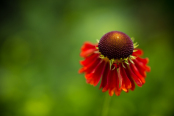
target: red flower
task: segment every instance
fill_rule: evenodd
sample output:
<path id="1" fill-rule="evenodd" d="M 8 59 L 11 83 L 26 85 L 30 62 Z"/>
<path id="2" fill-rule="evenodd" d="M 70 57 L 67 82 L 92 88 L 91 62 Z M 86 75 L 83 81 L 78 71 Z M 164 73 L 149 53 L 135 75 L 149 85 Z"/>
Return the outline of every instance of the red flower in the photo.
<path id="1" fill-rule="evenodd" d="M 109 90 L 109 94 L 111 97 L 114 93 L 118 96 L 119 96 L 122 90 L 128 93 L 129 89 L 133 91 L 135 88 L 135 83 L 139 86 L 141 87 L 145 82 L 146 72 L 150 72 L 150 68 L 151 67 L 147 66 L 148 60 L 149 62 L 148 58 L 143 59 L 139 57 L 142 56 L 143 52 L 141 49 L 137 49 L 137 43 L 133 43 L 130 37 L 123 33 L 118 31 L 113 31 L 104 35 L 101 39 L 98 44 L 92 44 L 88 42 L 84 43 L 83 47 L 82 45 L 80 56 L 84 58 L 84 60 L 79 62 L 82 66 L 82 67 L 79 71 L 79 73 L 85 73 L 85 76 L 87 83 L 96 86 L 99 82 L 101 78 L 101 83 L 99 88 L 102 88 L 103 93 L 104 92 L 108 90 Z"/>

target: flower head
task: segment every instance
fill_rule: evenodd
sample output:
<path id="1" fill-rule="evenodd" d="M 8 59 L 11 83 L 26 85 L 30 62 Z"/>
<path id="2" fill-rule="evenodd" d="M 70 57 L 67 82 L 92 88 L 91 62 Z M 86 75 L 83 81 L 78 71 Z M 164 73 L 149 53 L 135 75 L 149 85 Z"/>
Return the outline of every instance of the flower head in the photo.
<path id="1" fill-rule="evenodd" d="M 85 73 L 85 77 L 87 82 L 88 83 L 95 86 L 99 83 L 100 79 L 101 79 L 100 89 L 101 87 L 103 92 L 104 92 L 108 90 L 111 97 L 114 93 L 118 96 L 119 96 L 122 90 L 126 92 L 130 90 L 134 90 L 135 88 L 135 83 L 139 86 L 141 87 L 145 82 L 146 72 L 150 72 L 150 68 L 151 67 L 147 66 L 148 60 L 149 62 L 148 58 L 143 59 L 139 57 L 142 56 L 143 52 L 141 49 L 137 49 L 138 45 L 137 43 L 133 43 L 133 41 L 129 36 L 122 32 L 116 31 L 112 31 L 107 33 L 99 40 L 98 44 L 92 44 L 88 42 L 84 43 L 83 47 L 82 45 L 80 56 L 84 58 L 84 60 L 79 62 L 82 66 L 82 67 L 79 71 L 79 73 Z"/>

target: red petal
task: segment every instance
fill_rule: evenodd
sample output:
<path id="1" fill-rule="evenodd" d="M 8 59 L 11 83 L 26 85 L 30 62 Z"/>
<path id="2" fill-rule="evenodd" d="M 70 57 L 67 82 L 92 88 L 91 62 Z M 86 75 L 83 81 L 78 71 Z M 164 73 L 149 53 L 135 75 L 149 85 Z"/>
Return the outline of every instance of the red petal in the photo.
<path id="1" fill-rule="evenodd" d="M 128 69 L 128 66 L 126 66 L 126 72 L 129 78 L 133 78 L 133 79 L 137 85 L 141 87 L 143 83 L 142 82 L 132 71 L 131 69 L 132 68 Z"/>
<path id="2" fill-rule="evenodd" d="M 135 65 L 131 63 L 130 66 L 131 71 L 140 79 L 143 84 L 145 83 L 145 81 L 144 77 L 140 74 L 138 70 L 135 66 Z"/>
<path id="3" fill-rule="evenodd" d="M 99 59 L 98 57 L 96 61 L 95 59 L 95 62 L 89 66 L 87 66 L 87 69 L 85 71 L 86 74 L 88 74 L 92 72 L 92 70 L 93 72 L 96 67 L 101 61 L 100 57 Z"/>
<path id="4" fill-rule="evenodd" d="M 149 60 L 148 58 L 143 58 L 145 59 L 138 57 L 136 59 L 144 64 L 146 64 L 150 61 Z"/>
<path id="5" fill-rule="evenodd" d="M 116 87 L 115 91 L 115 93 L 118 97 L 119 96 L 121 92 L 121 88 L 119 86 L 119 77 L 118 79 L 119 74 L 117 70 L 117 68 L 115 69 L 116 71 L 115 70 L 116 75 L 115 73 L 116 77 L 115 75 L 116 81 L 115 89 Z"/>
<path id="6" fill-rule="evenodd" d="M 134 79 L 133 81 L 132 77 L 127 74 L 128 77 L 131 83 L 131 88 L 129 88 L 133 91 L 135 88 Z M 128 67 L 127 68 L 128 70 Z"/>
<path id="7" fill-rule="evenodd" d="M 86 58 L 82 61 L 80 61 L 80 64 L 84 66 L 85 66 L 91 63 L 91 62 L 99 57 L 99 54 L 94 54 L 96 53 L 93 54 L 90 56 Z"/>
<path id="8" fill-rule="evenodd" d="M 133 60 L 134 62 L 134 64 L 137 68 L 140 73 L 143 77 L 146 77 L 146 70 L 148 70 L 148 67 L 146 67 L 142 64 L 144 63 L 139 62 L 135 59 Z"/>
<path id="9" fill-rule="evenodd" d="M 116 69 L 112 70 L 111 69 L 110 76 L 108 79 L 108 83 L 109 95 L 112 96 L 113 95 L 115 91 L 116 79 L 116 72 L 115 74 L 116 70 L 114 70 Z"/>
<path id="10" fill-rule="evenodd" d="M 82 67 L 79 71 L 79 73 L 85 73 L 83 72 L 88 73 L 89 73 L 93 71 L 97 65 L 101 60 L 101 59 L 97 57 L 90 62 L 89 63 L 87 66 Z"/>
<path id="11" fill-rule="evenodd" d="M 85 51 L 89 49 L 95 49 L 96 45 L 92 44 L 89 42 L 85 42 L 81 48 L 82 51 Z"/>
<path id="12" fill-rule="evenodd" d="M 148 58 L 144 59 L 137 57 L 134 61 L 142 68 L 146 71 L 149 72 L 150 72 L 150 67 L 146 65 L 148 61 Z"/>
<path id="13" fill-rule="evenodd" d="M 95 53 L 93 52 L 97 50 L 95 49 L 89 49 L 85 51 L 82 51 L 80 54 L 81 57 L 87 57 L 91 55 L 93 53 Z"/>
<path id="14" fill-rule="evenodd" d="M 106 65 L 105 61 L 101 61 L 103 62 L 101 63 L 96 67 L 95 71 L 87 75 L 86 74 L 87 83 L 89 83 L 95 86 L 97 85 L 103 73 L 105 68 L 105 63 Z"/>
<path id="15" fill-rule="evenodd" d="M 105 68 L 102 78 L 101 83 L 99 89 L 102 88 L 104 88 L 107 84 L 107 77 L 109 73 L 110 67 L 109 68 L 109 63 L 107 61 Z"/>
<path id="16" fill-rule="evenodd" d="M 85 42 L 81 48 L 81 51 L 80 56 L 83 57 L 87 57 L 93 53 L 94 53 L 94 51 L 98 50 L 96 48 L 97 44 L 95 45 L 92 44 L 88 42 Z"/>
<path id="17" fill-rule="evenodd" d="M 142 56 L 143 55 L 143 51 L 140 49 L 133 49 L 137 51 L 133 52 L 133 54 L 131 55 L 136 56 Z"/>
<path id="18" fill-rule="evenodd" d="M 125 71 L 125 69 L 121 64 L 120 66 L 120 76 L 122 80 L 121 86 L 122 90 L 125 90 L 123 91 L 128 92 L 128 89 L 132 88 L 132 86 L 131 82 L 128 77 Z"/>
<path id="19" fill-rule="evenodd" d="M 108 83 L 103 87 L 102 92 L 104 92 L 108 90 L 109 88 L 110 81 L 109 81 L 112 74 L 111 73 L 110 66 L 108 69 L 108 73 L 106 79 L 108 80 L 106 82 Z"/>

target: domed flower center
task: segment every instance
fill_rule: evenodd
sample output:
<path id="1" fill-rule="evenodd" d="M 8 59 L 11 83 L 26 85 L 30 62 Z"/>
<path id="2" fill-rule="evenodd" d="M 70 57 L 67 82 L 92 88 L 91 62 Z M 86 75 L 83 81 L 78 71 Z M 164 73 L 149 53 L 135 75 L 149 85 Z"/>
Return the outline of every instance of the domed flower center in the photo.
<path id="1" fill-rule="evenodd" d="M 106 57 L 108 57 L 110 59 L 115 59 L 126 58 L 133 53 L 133 49 L 134 49 L 132 40 L 131 39 L 129 36 L 122 32 L 116 31 L 112 31 L 107 33 L 100 39 L 98 46 L 99 50 L 100 53 Z"/>

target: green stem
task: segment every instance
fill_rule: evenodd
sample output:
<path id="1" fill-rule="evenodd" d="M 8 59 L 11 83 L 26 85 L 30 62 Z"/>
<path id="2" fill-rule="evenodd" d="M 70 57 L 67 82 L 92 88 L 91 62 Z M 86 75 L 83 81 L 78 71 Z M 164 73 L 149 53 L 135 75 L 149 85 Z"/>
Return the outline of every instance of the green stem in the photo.
<path id="1" fill-rule="evenodd" d="M 111 97 L 107 94 L 109 93 L 104 93 L 106 94 L 104 100 L 103 104 L 103 108 L 101 112 L 102 112 L 101 116 L 108 116 L 109 106 Z"/>

